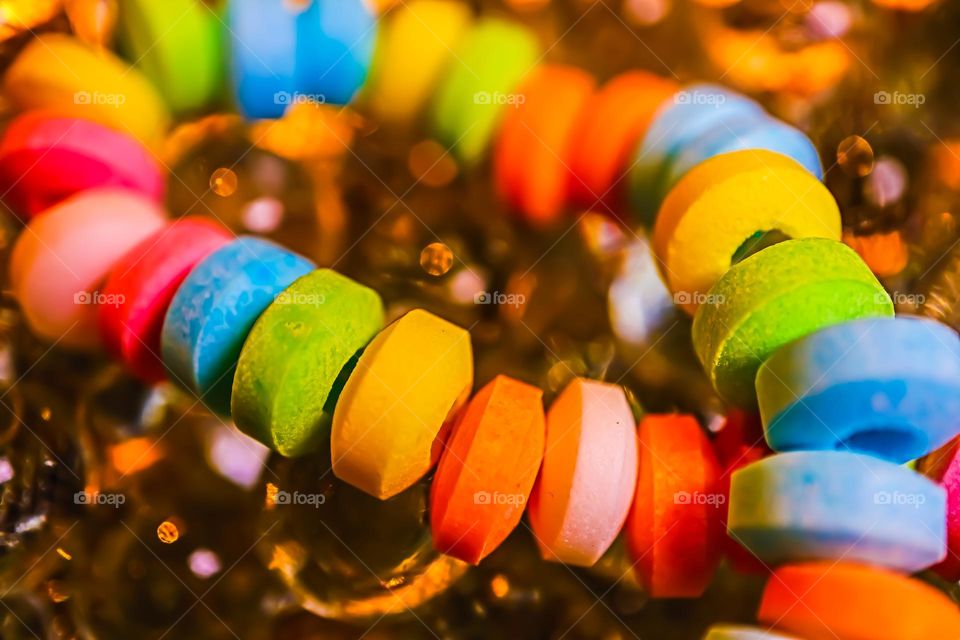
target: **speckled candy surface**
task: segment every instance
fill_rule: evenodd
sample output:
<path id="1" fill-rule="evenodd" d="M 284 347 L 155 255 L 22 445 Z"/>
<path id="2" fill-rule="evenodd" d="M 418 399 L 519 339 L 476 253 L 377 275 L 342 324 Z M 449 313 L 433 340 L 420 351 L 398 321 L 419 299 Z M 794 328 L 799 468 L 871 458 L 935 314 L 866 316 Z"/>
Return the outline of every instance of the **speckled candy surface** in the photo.
<path id="1" fill-rule="evenodd" d="M 788 565 L 775 571 L 765 588 L 758 613 L 760 621 L 810 640 L 952 640 L 960 636 L 960 613 L 955 602 L 938 589 L 924 582 L 889 571 L 849 563 L 820 562 Z"/>
<path id="2" fill-rule="evenodd" d="M 194 111 L 203 107 L 214 99 L 221 88 L 226 54 L 222 40 L 223 25 L 213 6 L 194 0 L 126 0 L 119 4 L 118 30 L 122 48 L 130 59 L 156 86 L 172 111 L 180 113 Z"/>
<path id="3" fill-rule="evenodd" d="M 516 92 L 524 77 L 534 69 L 540 52 L 540 47 L 535 37 L 528 29 L 514 23 L 494 18 L 486 18 L 479 21 L 464 35 L 454 53 L 453 61 L 437 88 L 432 109 L 433 132 L 442 143 L 452 148 L 460 159 L 469 164 L 477 163 L 486 151 L 505 110 L 516 106 L 524 98 Z"/>
<path id="4" fill-rule="evenodd" d="M 434 548 L 475 565 L 499 546 L 520 522 L 543 457 L 545 434 L 545 420 L 540 389 L 500 374 L 486 385 L 470 400 L 447 443 L 431 485 L 430 526 Z"/>
<path id="5" fill-rule="evenodd" d="M 720 471 L 712 446 L 697 421 L 690 415 L 644 415 L 639 426 L 639 474 L 633 506 L 627 522 L 627 541 L 640 581 L 651 597 L 700 597 L 709 584 L 721 558 L 723 503 L 725 499 L 718 482 Z"/>
<path id="6" fill-rule="evenodd" d="M 131 192 L 113 189 L 94 189 L 74 196 L 34 218 L 14 245 L 10 266 L 11 284 L 31 330 L 38 336 L 61 346 L 85 349 L 97 348 L 101 345 L 97 319 L 97 304 L 113 304 L 117 301 L 104 299 L 98 289 L 114 264 L 137 245 L 160 230 L 167 224 L 163 210 L 155 203 Z"/>
<path id="7" fill-rule="evenodd" d="M 369 343 L 346 382 L 334 412 L 331 439 L 331 455 L 334 475 L 377 498 L 386 499 L 413 485 L 429 471 L 440 453 L 445 433 L 471 391 L 473 379 L 473 358 L 469 332 L 424 310 L 414 309 L 389 325 Z"/>
<path id="8" fill-rule="evenodd" d="M 169 306 L 179 286 L 198 262 L 233 239 L 233 234 L 217 223 L 201 217 L 187 217 L 178 220 L 142 242 L 113 266 L 102 290 L 104 297 L 116 303 L 98 306 L 101 333 L 105 346 L 137 377 L 152 382 L 165 378 L 166 371 L 161 359 L 161 331 Z"/>
<path id="9" fill-rule="evenodd" d="M 841 240 L 841 216 L 836 202 L 827 188 L 796 162 L 785 156 L 765 150 L 747 150 L 720 155 L 704 162 L 691 171 L 670 191 L 658 213 L 653 236 L 653 245 L 661 271 L 677 302 L 688 313 L 693 314 L 714 283 L 728 271 L 739 247 L 757 233 L 776 230 L 792 238 L 819 237 Z"/>
<path id="10" fill-rule="evenodd" d="M 904 316 L 858 320 L 828 327 L 782 347 L 761 366 L 757 376 L 757 393 L 767 441 L 774 450 L 847 449 L 871 454 L 900 463 L 920 457 L 945 444 L 960 432 L 960 339 L 951 327 L 925 318 Z"/>
<path id="11" fill-rule="evenodd" d="M 60 117 L 34 110 L 19 116 L 9 124 L 0 140 L 0 192 L 4 193 L 4 199 L 21 219 L 28 219 L 77 192 L 100 187 L 118 187 L 137 192 L 152 200 L 161 201 L 165 191 L 165 177 L 151 153 L 133 138 L 93 121 L 77 118 Z"/>
<path id="12" fill-rule="evenodd" d="M 728 527 L 729 534 L 767 564 L 773 566 L 791 561 L 844 559 L 911 572 L 922 570 L 942 560 L 946 552 L 946 495 L 942 488 L 908 468 L 867 455 L 835 451 L 779 453 L 735 471 L 731 482 Z"/>
<path id="13" fill-rule="evenodd" d="M 379 295 L 374 291 L 329 269 L 319 269 L 297 280 L 277 297 L 258 319 L 243 346 L 234 379 L 231 405 L 233 418 L 238 428 L 285 456 L 296 456 L 308 453 L 323 445 L 330 438 L 331 401 L 336 399 L 335 383 L 343 370 L 383 325 L 383 307 Z"/>
<path id="14" fill-rule="evenodd" d="M 163 360 L 173 379 L 186 386 L 201 398 L 206 406 L 217 413 L 229 414 L 234 371 L 241 349 L 254 323 L 264 310 L 295 280 L 311 272 L 315 267 L 312 262 L 269 241 L 251 237 L 244 237 L 233 241 L 201 260 L 187 276 L 175 294 L 164 322 L 161 338 Z"/>
<path id="15" fill-rule="evenodd" d="M 781 346 L 825 327 L 857 318 L 893 316 L 893 304 L 876 278 L 853 250 L 838 241 L 818 238 L 786 240 L 762 250 L 735 265 L 710 289 L 706 301 L 699 306 L 693 322 L 693 338 L 695 350 L 715 388 L 722 397 L 732 404 L 743 407 L 757 406 L 754 384 L 758 367 Z"/>
<path id="16" fill-rule="evenodd" d="M 4 93 L 16 107 L 22 109 L 46 109 L 63 116 L 84 118 L 95 121 L 132 136 L 154 148 L 159 145 L 169 123 L 169 113 L 158 92 L 138 70 L 131 68 L 108 50 L 96 51 L 71 36 L 58 33 L 45 33 L 31 40 L 9 68 L 4 78 Z"/>
<path id="17" fill-rule="evenodd" d="M 620 531 L 629 511 L 637 476 L 637 438 L 633 417 L 622 388 L 615 385 L 578 378 L 570 383 L 551 405 L 547 414 L 547 430 L 544 461 L 531 500 L 528 513 L 534 536 L 544 559 L 582 566 L 593 565 L 612 543 Z"/>

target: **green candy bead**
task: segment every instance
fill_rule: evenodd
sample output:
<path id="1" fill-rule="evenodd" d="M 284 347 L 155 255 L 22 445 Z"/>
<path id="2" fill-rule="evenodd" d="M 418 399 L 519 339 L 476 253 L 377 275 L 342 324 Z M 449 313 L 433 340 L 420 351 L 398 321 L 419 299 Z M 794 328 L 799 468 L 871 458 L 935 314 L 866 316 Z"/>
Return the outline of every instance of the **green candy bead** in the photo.
<path id="1" fill-rule="evenodd" d="M 693 322 L 693 338 L 695 350 L 716 391 L 727 401 L 737 406 L 748 408 L 756 407 L 755 378 L 759 366 L 781 346 L 828 326 L 860 318 L 893 316 L 893 306 L 888 294 L 856 253 L 843 243 L 824 238 L 805 238 L 785 241 L 764 249 L 733 266 L 713 287 L 707 296 L 707 302 L 699 307 Z"/>
<path id="2" fill-rule="evenodd" d="M 121 47 L 129 60 L 139 67 L 158 89 L 172 111 L 178 113 L 197 111 L 210 104 L 220 93 L 226 73 L 222 32 L 224 28 L 214 9 L 197 0 L 126 0 L 119 5 L 118 29 Z"/>
<path id="3" fill-rule="evenodd" d="M 515 23 L 497 19 L 480 20 L 461 41 L 454 55 L 452 64 L 439 88 L 432 115 L 435 134 L 445 144 L 454 149 L 457 156 L 467 164 L 473 164 L 481 159 L 505 108 L 516 108 L 520 96 L 514 95 L 523 77 L 535 67 L 541 53 L 538 41 L 528 29 Z"/>
<path id="4" fill-rule="evenodd" d="M 298 279 L 272 303 L 256 322 L 241 351 L 232 391 L 232 415 L 239 429 L 285 456 L 299 456 L 318 449 L 328 438 L 334 400 L 345 381 L 339 379 L 361 350 L 383 326 L 384 316 L 382 301 L 376 292 L 328 269 L 320 269 Z"/>

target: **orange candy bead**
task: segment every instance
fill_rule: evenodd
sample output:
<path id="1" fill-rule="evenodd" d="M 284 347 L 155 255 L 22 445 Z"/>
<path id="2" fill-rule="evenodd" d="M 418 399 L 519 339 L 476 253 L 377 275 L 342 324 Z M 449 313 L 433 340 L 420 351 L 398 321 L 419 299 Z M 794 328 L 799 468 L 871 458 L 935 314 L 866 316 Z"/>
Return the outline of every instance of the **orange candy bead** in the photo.
<path id="1" fill-rule="evenodd" d="M 494 152 L 493 169 L 497 190 L 503 199 L 533 223 L 542 224 L 555 220 L 565 206 L 570 180 L 569 159 L 576 122 L 595 86 L 593 78 L 581 69 L 558 65 L 544 65 L 531 72 L 517 91 L 514 103 L 506 109 Z"/>
<path id="2" fill-rule="evenodd" d="M 606 213 L 616 213 L 622 210 L 622 190 L 620 185 L 631 161 L 631 156 L 660 106 L 679 89 L 676 82 L 644 71 L 629 71 L 611 79 L 589 99 L 576 125 L 570 164 L 572 175 L 570 190 L 571 199 L 578 204 L 599 209 Z"/>
<path id="3" fill-rule="evenodd" d="M 651 597 L 699 597 L 707 587 L 719 562 L 721 551 L 723 491 L 718 486 L 719 466 L 709 440 L 693 417 L 686 415 L 647 415 L 642 419 L 639 429 L 639 473 L 633 508 L 627 522 L 628 547 L 636 560 L 639 577 Z"/>
<path id="4" fill-rule="evenodd" d="M 544 452 L 545 422 L 541 390 L 501 374 L 483 387 L 470 401 L 447 444 L 431 486 L 431 528 L 435 549 L 475 565 L 501 544 L 519 523 L 540 467 Z"/>
<path id="5" fill-rule="evenodd" d="M 778 629 L 798 634 L 808 640 L 954 640 L 960 637 L 960 611 L 955 603 L 937 589 L 920 581 L 887 570 L 849 563 L 816 562 L 782 566 L 773 573 L 764 590 L 757 619 Z"/>

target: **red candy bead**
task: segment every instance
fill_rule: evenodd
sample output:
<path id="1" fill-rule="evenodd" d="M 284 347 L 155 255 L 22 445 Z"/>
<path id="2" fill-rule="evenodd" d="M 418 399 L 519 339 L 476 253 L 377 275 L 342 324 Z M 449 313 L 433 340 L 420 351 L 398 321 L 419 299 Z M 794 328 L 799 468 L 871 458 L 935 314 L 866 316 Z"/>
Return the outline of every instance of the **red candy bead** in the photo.
<path id="1" fill-rule="evenodd" d="M 99 307 L 99 318 L 102 337 L 107 349 L 116 355 L 136 377 L 151 382 L 165 378 L 165 370 L 160 357 L 160 336 L 166 312 L 177 289 L 193 267 L 204 258 L 234 238 L 229 231 L 220 225 L 199 217 L 187 217 L 176 221 L 163 230 L 144 241 L 114 266 L 102 290 L 102 302 Z"/>
<path id="2" fill-rule="evenodd" d="M 627 522 L 627 544 L 637 563 L 638 576 L 651 597 L 699 597 L 707 587 L 719 562 L 723 494 L 718 491 L 719 467 L 711 444 L 694 418 L 687 415 L 646 415 L 639 426 L 639 477 L 633 507 Z"/>
<path id="3" fill-rule="evenodd" d="M 117 187 L 130 190 L 158 202 L 163 199 L 165 188 L 163 172 L 148 151 L 133 138 L 94 122 L 76 118 L 59 117 L 39 112 L 29 112 L 13 120 L 0 140 L 0 193 L 5 193 L 4 199 L 25 221 L 79 191 L 100 187 Z"/>
<path id="4" fill-rule="evenodd" d="M 952 582 L 960 581 L 960 437 L 920 460 L 917 467 L 919 471 L 945 488 L 947 492 L 947 536 L 948 552 L 946 558 L 932 569 L 946 580 Z"/>

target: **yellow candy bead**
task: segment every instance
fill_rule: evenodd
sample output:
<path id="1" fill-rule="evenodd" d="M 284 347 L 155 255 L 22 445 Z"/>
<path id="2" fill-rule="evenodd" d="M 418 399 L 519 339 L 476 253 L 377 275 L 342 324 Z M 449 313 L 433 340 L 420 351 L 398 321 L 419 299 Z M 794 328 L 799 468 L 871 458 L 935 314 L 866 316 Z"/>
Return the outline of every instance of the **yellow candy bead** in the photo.
<path id="1" fill-rule="evenodd" d="M 375 52 L 371 74 L 366 90 L 366 98 L 371 108 L 382 120 L 398 123 L 409 121 L 418 115 L 434 89 L 441 73 L 452 58 L 454 49 L 471 18 L 470 8 L 464 3 L 441 0 L 420 0 L 406 4 L 385 19 Z"/>
<path id="2" fill-rule="evenodd" d="M 719 155 L 696 166 L 679 181 L 662 204 L 654 229 L 653 244 L 662 272 L 678 304 L 692 315 L 705 298 L 712 285 L 729 269 L 739 248 L 758 232 L 778 231 L 791 238 L 818 237 L 840 240 L 841 220 L 837 204 L 825 186 L 798 163 L 784 155 L 764 150 L 753 149 Z"/>
<path id="3" fill-rule="evenodd" d="M 170 121 L 170 116 L 159 94 L 142 74 L 106 50 L 95 51 L 75 38 L 64 34 L 50 33 L 35 38 L 27 45 L 9 68 L 4 81 L 4 92 L 18 109 L 44 109 L 62 115 L 95 121 L 137 138 L 155 149 L 160 143 Z"/>
<path id="4" fill-rule="evenodd" d="M 413 485 L 428 472 L 436 460 L 442 446 L 444 429 L 466 401 L 473 383 L 473 366 L 470 336 L 467 331 L 423 310 L 413 310 L 389 326 L 375 337 L 363 353 L 345 385 L 335 408 L 332 427 L 331 452 L 334 473 L 339 478 L 380 499 L 386 499 Z"/>

